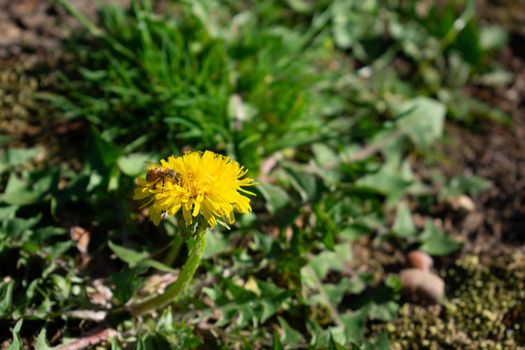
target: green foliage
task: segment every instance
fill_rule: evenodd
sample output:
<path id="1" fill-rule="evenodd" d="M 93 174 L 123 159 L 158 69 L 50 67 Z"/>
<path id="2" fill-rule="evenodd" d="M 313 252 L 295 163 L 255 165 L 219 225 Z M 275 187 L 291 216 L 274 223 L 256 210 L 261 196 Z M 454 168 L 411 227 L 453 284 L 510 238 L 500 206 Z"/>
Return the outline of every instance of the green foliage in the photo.
<path id="1" fill-rule="evenodd" d="M 449 198 L 464 194 L 475 196 L 491 185 L 480 177 L 463 175 L 446 180 L 434 168 L 430 177 L 415 173 L 414 159 L 425 160 L 442 136 L 446 116 L 468 122 L 480 116 L 502 119 L 500 114 L 461 92 L 472 81 L 506 81 L 493 76 L 491 50 L 501 47 L 506 35 L 496 27 L 487 32 L 478 29 L 470 2 L 457 8 L 451 3 L 419 15 L 414 2 L 367 0 L 256 2 L 251 3 L 204 1 L 169 3 L 163 14 L 155 13 L 148 1 L 134 1 L 131 8 L 101 7 L 99 22 L 92 23 L 62 1 L 89 31 L 89 35 L 73 38 L 66 44 L 78 61 L 60 87 L 62 94 L 40 94 L 61 111 L 55 114 L 67 121 L 84 118 L 90 126 L 78 159 L 68 159 L 63 167 L 37 162 L 40 148 L 11 148 L 0 155 L 0 266 L 0 320 L 14 327 L 11 347 L 20 349 L 21 318 L 35 322 L 40 333 L 31 334 L 38 348 L 48 349 L 45 329 L 62 326 L 65 338 L 79 335 L 95 322 L 112 325 L 121 336 L 111 342 L 111 348 L 164 349 L 193 349 L 201 344 L 218 349 L 241 348 L 388 349 L 388 338 L 385 332 L 370 338 L 370 325 L 393 321 L 398 312 L 399 278 L 386 272 L 381 261 L 368 262 L 363 269 L 352 249 L 364 241 L 379 250 L 390 244 L 401 254 L 416 246 L 433 255 L 448 255 L 460 249 L 462 245 L 433 223 L 430 208 Z M 158 229 L 147 222 L 131 198 L 133 178 L 143 173 L 148 161 L 158 161 L 159 155 L 178 154 L 187 146 L 197 150 L 210 149 L 231 155 L 260 178 L 252 214 L 241 217 L 229 232 L 219 227 L 210 236 L 203 263 L 192 286 L 177 302 L 162 312 L 138 320 L 118 313 L 126 302 L 156 292 L 175 277 L 188 252 L 171 242 L 180 232 L 177 222 L 168 218 Z M 76 310 L 109 312 L 105 321 L 76 320 Z M 412 219 L 415 212 L 426 217 L 425 227 Z M 81 227 L 90 244 L 73 235 Z"/>
<path id="2" fill-rule="evenodd" d="M 431 222 L 427 222 L 425 226 L 425 230 L 421 235 L 421 239 L 423 243 L 421 249 L 432 255 L 447 255 L 456 251 L 460 249 L 462 245 L 458 242 L 446 235 L 434 226 Z"/>
<path id="3" fill-rule="evenodd" d="M 416 231 L 416 229 L 413 222 L 411 213 L 409 208 L 406 202 L 400 202 L 397 207 L 396 216 L 394 224 L 392 228 L 395 233 L 402 236 L 412 236 Z"/>
<path id="4" fill-rule="evenodd" d="M 457 196 L 463 194 L 469 194 L 475 196 L 486 190 L 492 186 L 491 182 L 481 177 L 472 175 L 460 175 L 458 176 L 452 177 L 442 189 L 440 192 L 440 196 L 445 197 Z"/>
<path id="5" fill-rule="evenodd" d="M 13 328 L 12 331 L 12 341 L 8 348 L 8 350 L 18 350 L 22 349 L 22 341 L 19 334 L 21 328 L 23 323 L 23 320 L 19 320 Z"/>
<path id="6" fill-rule="evenodd" d="M 2 301 L 0 304 L 0 316 L 7 316 L 12 306 L 13 292 L 14 283 L 13 281 L 9 281 L 7 282 L 3 282 L 0 286 L 0 296 Z"/>
<path id="7" fill-rule="evenodd" d="M 37 148 L 26 148 L 28 149 L 20 148 L 9 148 L 6 152 L 2 154 L 0 161 L 0 174 L 8 170 L 17 166 L 25 163 L 33 158 L 38 155 L 39 151 Z"/>
<path id="8" fill-rule="evenodd" d="M 151 149 L 153 140 L 157 142 L 157 148 L 164 143 L 162 150 L 175 148 L 175 139 L 192 141 L 201 140 L 197 147 L 206 147 L 226 141 L 229 123 L 227 119 L 226 106 L 230 91 L 228 64 L 226 60 L 224 43 L 209 36 L 202 23 L 189 12 L 185 12 L 183 20 L 162 20 L 150 12 L 147 5 L 140 5 L 136 2 L 129 17 L 122 9 L 115 7 L 105 8 L 101 13 L 101 24 L 105 37 L 102 48 L 94 52 L 85 47 L 86 65 L 79 70 L 83 80 L 72 81 L 72 103 L 62 104 L 67 118 L 85 117 L 103 130 L 110 139 L 123 143 L 140 145 Z M 149 130 L 147 136 L 143 138 L 145 130 Z"/>
<path id="9" fill-rule="evenodd" d="M 129 13 L 118 7 L 102 8 L 100 26 L 95 33 L 103 32 L 102 47 L 96 50 L 74 44 L 75 50 L 81 50 L 80 79 L 68 81 L 65 86 L 71 91 L 67 100 L 57 96 L 48 97 L 63 113 L 66 118 L 86 118 L 104 132 L 104 137 L 109 141 L 127 145 L 127 151 L 144 150 L 164 153 L 179 150 L 189 145 L 196 149 L 214 149 L 226 151 L 240 159 L 251 168 L 259 167 L 259 159 L 283 148 L 297 146 L 321 139 L 335 131 L 329 127 L 319 133 L 320 126 L 328 127 L 317 110 L 325 101 L 322 95 L 323 86 L 304 90 L 304 86 L 317 86 L 321 78 L 312 63 L 316 55 L 304 54 L 306 36 L 284 28 L 259 28 L 257 14 L 247 14 L 238 29 L 238 34 L 225 38 L 212 36 L 194 8 L 178 5 L 176 17 L 161 17 L 152 13 L 147 2 L 136 1 Z"/>
<path id="10" fill-rule="evenodd" d="M 443 132 L 443 128 L 445 116 L 445 107 L 439 102 L 423 97 L 420 97 L 406 102 L 397 107 L 401 116 L 397 121 L 399 129 L 406 133 L 415 145 L 420 148 L 428 147 L 434 141 L 440 138 Z"/>

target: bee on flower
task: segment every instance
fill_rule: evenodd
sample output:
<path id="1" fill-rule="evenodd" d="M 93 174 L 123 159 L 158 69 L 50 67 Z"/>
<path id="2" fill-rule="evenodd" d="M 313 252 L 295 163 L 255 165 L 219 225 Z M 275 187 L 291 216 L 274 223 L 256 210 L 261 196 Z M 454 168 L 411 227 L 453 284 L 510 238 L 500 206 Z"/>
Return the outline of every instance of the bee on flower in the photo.
<path id="1" fill-rule="evenodd" d="M 239 163 L 225 156 L 209 151 L 203 152 L 189 152 L 177 157 L 171 156 L 157 164 L 153 164 L 148 167 L 146 178 L 138 178 L 138 185 L 134 192 L 133 199 L 143 202 L 141 207 L 148 209 L 150 218 L 155 225 L 159 224 L 163 215 L 175 215 L 182 211 L 182 217 L 187 225 L 192 224 L 194 219 L 201 215 L 210 227 L 214 227 L 220 219 L 224 219 L 231 224 L 235 222 L 234 211 L 245 213 L 251 212 L 250 199 L 246 196 L 255 194 L 243 188 L 255 185 L 253 179 L 246 177 L 247 170 L 242 167 Z"/>

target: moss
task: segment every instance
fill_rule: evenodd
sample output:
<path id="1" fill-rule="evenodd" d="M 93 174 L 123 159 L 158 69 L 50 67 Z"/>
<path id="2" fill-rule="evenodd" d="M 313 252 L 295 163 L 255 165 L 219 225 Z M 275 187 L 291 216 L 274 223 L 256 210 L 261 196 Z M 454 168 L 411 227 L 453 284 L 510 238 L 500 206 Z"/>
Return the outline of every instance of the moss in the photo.
<path id="1" fill-rule="evenodd" d="M 518 344 L 525 344 L 525 255 L 515 255 L 495 258 L 491 263 L 481 263 L 477 256 L 467 256 L 459 260 L 451 267 L 440 273 L 446 282 L 448 299 L 441 305 L 430 307 L 407 304 L 402 306 L 399 319 L 387 325 L 392 349 L 441 349 L 445 348 L 478 349 L 524 349 Z"/>
<path id="2" fill-rule="evenodd" d="M 86 124 L 82 124 L 82 120 L 69 120 L 46 100 L 55 93 L 64 89 L 59 75 L 45 59 L 38 60 L 29 55 L 21 55 L 17 61 L 0 59 L 0 135 L 9 136 L 0 140 L 5 148 L 26 148 L 37 147 L 42 151 L 28 166 L 37 166 L 43 162 L 49 165 L 64 165 L 74 169 L 79 169 L 79 159 L 86 152 L 82 148 L 89 129 Z"/>
<path id="3" fill-rule="evenodd" d="M 0 70 L 0 129 L 4 133 L 14 135 L 20 134 L 26 132 L 28 127 L 27 122 L 33 115 L 34 110 L 38 109 L 38 102 L 33 99 L 38 87 L 38 83 L 36 79 L 27 75 L 23 68 L 19 65 L 14 65 L 4 70 Z"/>

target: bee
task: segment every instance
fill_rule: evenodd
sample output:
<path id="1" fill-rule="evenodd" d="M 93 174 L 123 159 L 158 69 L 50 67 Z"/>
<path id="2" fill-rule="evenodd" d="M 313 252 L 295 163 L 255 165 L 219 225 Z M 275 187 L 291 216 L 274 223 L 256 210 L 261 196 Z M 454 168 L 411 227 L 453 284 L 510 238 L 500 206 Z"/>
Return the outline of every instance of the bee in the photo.
<path id="1" fill-rule="evenodd" d="M 153 189 L 157 189 L 160 183 L 163 190 L 165 185 L 166 181 L 171 181 L 175 183 L 180 185 L 181 181 L 181 177 L 178 173 L 171 169 L 166 169 L 159 166 L 154 166 L 156 167 L 151 167 L 148 171 L 146 175 L 146 181 L 151 183 L 151 182 L 155 183 L 153 185 Z"/>

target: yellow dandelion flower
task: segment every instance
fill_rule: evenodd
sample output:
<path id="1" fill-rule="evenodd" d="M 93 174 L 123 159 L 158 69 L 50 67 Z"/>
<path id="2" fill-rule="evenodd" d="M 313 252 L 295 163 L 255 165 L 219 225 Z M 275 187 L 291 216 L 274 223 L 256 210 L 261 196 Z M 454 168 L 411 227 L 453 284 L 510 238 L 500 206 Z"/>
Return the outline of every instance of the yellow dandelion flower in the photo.
<path id="1" fill-rule="evenodd" d="M 247 171 L 235 161 L 225 156 L 208 151 L 204 152 L 190 152 L 178 157 L 171 156 L 166 160 L 161 160 L 159 165 L 150 165 L 146 178 L 138 178 L 138 187 L 135 189 L 133 199 L 143 201 L 142 207 L 148 208 L 150 217 L 154 224 L 158 225 L 163 215 L 174 215 L 182 211 L 182 216 L 187 225 L 190 225 L 199 214 L 203 216 L 210 227 L 217 225 L 217 219 L 225 219 L 231 224 L 235 222 L 234 211 L 246 213 L 251 211 L 250 200 L 245 194 L 255 195 L 241 187 L 256 185 L 253 180 L 245 176 Z"/>

